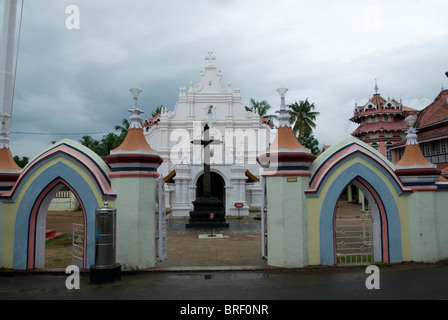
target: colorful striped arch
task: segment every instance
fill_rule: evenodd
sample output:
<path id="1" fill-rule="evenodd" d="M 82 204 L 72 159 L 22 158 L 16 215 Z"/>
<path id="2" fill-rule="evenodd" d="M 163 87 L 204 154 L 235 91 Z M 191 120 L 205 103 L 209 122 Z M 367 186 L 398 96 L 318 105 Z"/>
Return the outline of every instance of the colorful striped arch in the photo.
<path id="1" fill-rule="evenodd" d="M 42 243 L 40 237 L 37 223 L 39 215 L 46 215 L 49 203 L 55 190 L 66 185 L 77 197 L 84 213 L 85 229 L 84 268 L 94 264 L 95 240 L 95 217 L 96 209 L 102 206 L 105 196 L 110 201 L 115 199 L 116 193 L 112 190 L 110 181 L 108 176 L 110 169 L 105 162 L 89 149 L 72 140 L 64 139 L 41 153 L 24 168 L 12 189 L 8 192 L 1 194 L 1 199 L 7 207 L 8 217 L 5 221 L 12 226 L 4 229 L 4 246 L 14 246 L 7 248 L 3 247 L 3 265 L 10 266 L 15 269 L 32 269 L 36 267 L 36 251 Z"/>
<path id="2" fill-rule="evenodd" d="M 407 230 L 402 228 L 403 219 L 407 219 L 405 214 L 399 214 L 406 211 L 401 209 L 406 203 L 400 198 L 409 194 L 411 190 L 404 187 L 400 180 L 396 175 L 394 166 L 378 152 L 359 140 L 349 137 L 328 149 L 319 158 L 315 160 L 310 169 L 312 173 L 306 194 L 308 202 L 309 244 L 315 247 L 310 248 L 310 262 L 315 264 L 330 265 L 335 265 L 335 248 L 334 215 L 338 199 L 345 188 L 350 183 L 354 183 L 361 189 L 368 199 L 377 224 L 374 233 L 374 247 L 377 251 L 376 258 L 384 262 L 401 262 L 403 250 L 402 245 L 402 238 L 408 237 Z"/>

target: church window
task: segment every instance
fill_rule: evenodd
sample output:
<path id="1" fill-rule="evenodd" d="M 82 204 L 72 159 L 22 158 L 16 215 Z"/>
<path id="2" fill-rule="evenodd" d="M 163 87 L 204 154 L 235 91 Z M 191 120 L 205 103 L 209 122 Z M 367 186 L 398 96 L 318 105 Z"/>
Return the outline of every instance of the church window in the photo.
<path id="1" fill-rule="evenodd" d="M 448 140 L 442 140 L 440 146 L 440 150 L 441 154 L 446 154 L 447 152 L 447 142 Z"/>
<path id="2" fill-rule="evenodd" d="M 374 148 L 374 149 L 378 151 L 379 149 L 379 144 L 375 142 L 370 145 Z"/>
<path id="3" fill-rule="evenodd" d="M 386 157 L 389 161 L 393 162 L 393 153 L 390 149 L 393 145 L 393 143 L 391 142 L 387 142 L 386 145 Z"/>
<path id="4" fill-rule="evenodd" d="M 438 141 L 434 142 L 433 141 L 433 146 L 434 154 L 436 155 L 440 154 L 440 142 Z"/>
<path id="5" fill-rule="evenodd" d="M 427 156 L 431 156 L 433 154 L 432 145 L 429 143 L 425 143 L 424 146 L 424 155 Z"/>
<path id="6" fill-rule="evenodd" d="M 387 121 L 391 121 L 389 119 L 389 115 L 385 114 L 383 117 L 384 121 L 389 122 Z"/>

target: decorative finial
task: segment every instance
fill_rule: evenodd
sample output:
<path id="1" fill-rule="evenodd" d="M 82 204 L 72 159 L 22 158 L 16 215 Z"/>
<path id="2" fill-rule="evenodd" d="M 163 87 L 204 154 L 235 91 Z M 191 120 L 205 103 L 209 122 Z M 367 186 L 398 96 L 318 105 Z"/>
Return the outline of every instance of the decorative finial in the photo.
<path id="1" fill-rule="evenodd" d="M 377 79 L 375 79 L 375 84 L 374 91 L 375 89 L 375 94 L 378 94 L 378 90 L 379 90 L 377 83 Z"/>
<path id="2" fill-rule="evenodd" d="M 6 122 L 12 117 L 7 113 L 1 113 L 0 115 L 1 123 L 0 142 L 0 149 L 7 148 L 9 148 L 9 132 L 7 132 L 6 127 Z"/>
<path id="3" fill-rule="evenodd" d="M 407 123 L 408 127 L 406 139 L 407 139 L 407 145 L 418 145 L 417 136 L 416 132 L 418 131 L 414 128 L 414 126 L 416 121 L 416 117 L 412 115 L 407 117 L 406 117 L 404 121 Z"/>
<path id="4" fill-rule="evenodd" d="M 213 66 L 213 60 L 216 60 L 216 57 L 214 56 L 212 51 L 209 51 L 207 56 L 205 58 L 206 62 L 208 59 L 208 66 Z"/>
<path id="5" fill-rule="evenodd" d="M 134 99 L 138 99 L 139 94 L 143 91 L 141 89 L 137 87 L 134 87 L 130 89 L 130 93 L 131 92 Z"/>
<path id="6" fill-rule="evenodd" d="M 286 109 L 285 100 L 285 95 L 288 90 L 287 88 L 280 88 L 276 91 L 280 94 L 281 100 L 280 110 L 276 111 L 279 115 L 278 118 L 280 127 L 288 127 L 290 126 L 289 119 L 290 121 L 290 117 L 289 115 L 290 111 Z"/>
<path id="7" fill-rule="evenodd" d="M 129 129 L 137 128 L 142 128 L 140 114 L 143 113 L 143 110 L 139 109 L 137 104 L 137 100 L 139 95 L 142 91 L 140 88 L 136 87 L 130 89 L 131 94 L 132 92 L 133 100 L 133 104 L 132 108 L 128 110 L 131 114 L 130 118 L 130 122 Z"/>

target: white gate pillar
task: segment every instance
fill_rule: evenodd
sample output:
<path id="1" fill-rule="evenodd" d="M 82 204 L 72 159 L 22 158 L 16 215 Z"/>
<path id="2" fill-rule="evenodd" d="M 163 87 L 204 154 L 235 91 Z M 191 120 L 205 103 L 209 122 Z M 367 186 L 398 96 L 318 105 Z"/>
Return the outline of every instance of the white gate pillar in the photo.
<path id="1" fill-rule="evenodd" d="M 278 89 L 281 96 L 281 103 L 279 119 L 280 124 L 278 130 L 277 135 L 265 154 L 261 155 L 258 159 L 259 164 L 266 169 L 262 174 L 266 179 L 267 227 L 268 246 L 267 251 L 267 259 L 269 265 L 287 268 L 296 268 L 308 265 L 308 246 L 307 203 L 305 195 L 305 190 L 308 186 L 311 173 L 308 169 L 316 157 L 312 154 L 310 150 L 301 145 L 289 125 L 289 111 L 285 108 L 284 95 L 287 89 Z"/>

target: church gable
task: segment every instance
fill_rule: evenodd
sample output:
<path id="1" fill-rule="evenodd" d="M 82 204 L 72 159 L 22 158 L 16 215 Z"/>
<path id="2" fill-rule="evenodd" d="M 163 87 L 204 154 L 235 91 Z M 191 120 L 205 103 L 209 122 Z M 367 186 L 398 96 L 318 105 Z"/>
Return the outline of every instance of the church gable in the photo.
<path id="1" fill-rule="evenodd" d="M 211 51 L 205 58 L 207 63 L 204 69 L 199 72 L 199 75 L 195 83 L 190 81 L 189 88 L 183 87 L 179 87 L 179 96 L 173 112 L 168 112 L 167 117 L 172 121 L 183 121 L 187 120 L 206 121 L 210 119 L 215 120 L 224 120 L 232 118 L 242 118 L 247 119 L 248 115 L 241 100 L 240 90 L 238 88 L 232 89 L 230 82 L 226 85 L 222 79 L 223 75 L 221 71 L 217 69 L 213 62 L 216 58 Z"/>

